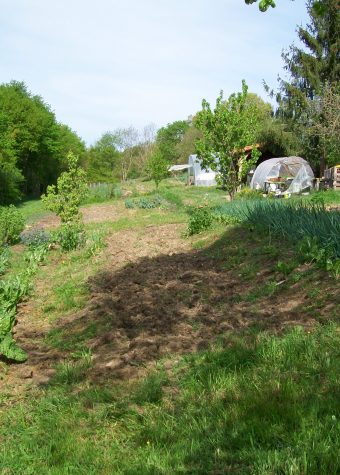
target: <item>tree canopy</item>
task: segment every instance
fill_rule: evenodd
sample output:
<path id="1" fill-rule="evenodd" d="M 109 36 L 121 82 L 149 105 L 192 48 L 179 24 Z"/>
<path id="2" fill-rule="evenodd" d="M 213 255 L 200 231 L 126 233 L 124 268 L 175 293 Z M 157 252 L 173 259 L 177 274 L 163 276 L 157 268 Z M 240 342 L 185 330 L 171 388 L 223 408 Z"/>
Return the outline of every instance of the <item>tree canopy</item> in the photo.
<path id="1" fill-rule="evenodd" d="M 0 85 L 0 178 L 1 188 L 0 199 L 2 203 L 8 203 L 18 198 L 21 191 L 40 194 L 48 184 L 55 182 L 58 176 L 65 166 L 65 157 L 68 151 L 73 151 L 78 154 L 84 153 L 85 148 L 84 143 L 70 128 L 57 122 L 55 115 L 51 109 L 40 96 L 31 94 L 24 83 L 13 81 L 7 84 Z"/>
<path id="2" fill-rule="evenodd" d="M 210 168 L 216 171 L 219 182 L 228 192 L 232 199 L 242 179 L 246 175 L 249 168 L 259 157 L 256 146 L 256 139 L 261 115 L 261 111 L 253 96 L 249 101 L 248 88 L 244 80 L 242 86 L 242 92 L 231 95 L 225 102 L 222 90 L 216 101 L 215 107 L 212 111 L 209 103 L 204 99 L 202 103 L 202 110 L 195 116 L 195 125 L 202 133 L 202 138 L 197 141 L 196 148 L 197 154 L 204 168 Z M 252 157 L 248 161 L 245 152 L 249 146 L 252 151 Z"/>

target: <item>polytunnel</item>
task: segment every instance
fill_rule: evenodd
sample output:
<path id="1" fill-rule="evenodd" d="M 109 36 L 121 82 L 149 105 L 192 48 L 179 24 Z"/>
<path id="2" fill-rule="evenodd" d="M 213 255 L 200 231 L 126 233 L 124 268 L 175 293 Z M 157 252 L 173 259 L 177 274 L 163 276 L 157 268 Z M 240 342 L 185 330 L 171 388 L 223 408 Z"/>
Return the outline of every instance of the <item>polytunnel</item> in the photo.
<path id="1" fill-rule="evenodd" d="M 199 186 L 216 186 L 216 172 L 209 168 L 206 170 L 201 167 L 201 163 L 197 157 L 197 155 L 189 155 L 189 177 L 193 177 L 193 181 L 194 185 Z"/>
<path id="2" fill-rule="evenodd" d="M 260 189 L 267 190 L 268 186 L 278 184 L 284 188 L 284 193 L 298 193 L 312 187 L 313 185 L 314 174 L 308 162 L 301 157 L 292 156 L 288 157 L 281 157 L 269 159 L 261 163 L 256 169 L 252 178 L 250 186 L 254 189 Z"/>

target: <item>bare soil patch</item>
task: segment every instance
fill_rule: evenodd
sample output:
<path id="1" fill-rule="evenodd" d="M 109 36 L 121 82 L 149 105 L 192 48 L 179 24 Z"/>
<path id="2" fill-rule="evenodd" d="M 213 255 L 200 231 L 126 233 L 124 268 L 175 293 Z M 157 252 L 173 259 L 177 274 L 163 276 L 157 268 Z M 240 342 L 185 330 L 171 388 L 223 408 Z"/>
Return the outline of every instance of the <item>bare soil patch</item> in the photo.
<path id="1" fill-rule="evenodd" d="M 97 204 L 84 207 L 81 208 L 85 224 L 92 223 L 108 221 L 116 220 L 121 214 L 119 207 L 116 202 L 115 204 Z M 59 227 L 60 223 L 60 218 L 54 214 L 50 214 L 40 219 L 30 226 L 36 227 L 49 228 Z"/>

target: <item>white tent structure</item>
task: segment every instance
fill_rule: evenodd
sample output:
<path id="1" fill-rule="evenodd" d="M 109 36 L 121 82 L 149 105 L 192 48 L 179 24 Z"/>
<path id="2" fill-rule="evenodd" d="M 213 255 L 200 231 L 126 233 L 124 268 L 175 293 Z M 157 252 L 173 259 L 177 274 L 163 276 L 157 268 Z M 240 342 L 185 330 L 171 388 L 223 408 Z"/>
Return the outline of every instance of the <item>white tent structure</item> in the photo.
<path id="1" fill-rule="evenodd" d="M 288 184 L 288 187 L 285 193 L 298 193 L 313 186 L 314 173 L 307 161 L 300 157 L 290 156 L 292 157 L 282 157 L 269 159 L 261 163 L 256 169 L 251 181 L 250 187 L 254 189 L 266 189 L 266 185 L 272 181 L 275 185 L 275 179 L 280 178 Z"/>
<path id="2" fill-rule="evenodd" d="M 197 156 L 198 155 L 190 155 L 189 157 L 188 166 L 189 164 L 188 173 L 189 177 L 191 178 L 195 186 L 216 186 L 217 182 L 216 181 L 216 172 L 211 169 L 210 168 L 206 170 L 201 167 L 201 163 Z"/>

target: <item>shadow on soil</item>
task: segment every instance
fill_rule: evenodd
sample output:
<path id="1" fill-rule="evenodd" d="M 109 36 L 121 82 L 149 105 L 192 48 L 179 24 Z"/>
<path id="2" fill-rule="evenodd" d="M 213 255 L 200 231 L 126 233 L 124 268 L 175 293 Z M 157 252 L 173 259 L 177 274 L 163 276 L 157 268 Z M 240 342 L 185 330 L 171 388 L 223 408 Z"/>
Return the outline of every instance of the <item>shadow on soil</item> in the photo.
<path id="1" fill-rule="evenodd" d="M 59 320 L 47 338 L 49 351 L 31 352 L 29 363 L 41 368 L 63 360 L 73 351 L 90 348 L 93 356 L 93 365 L 90 378 L 99 381 L 113 377 L 126 378 L 137 376 L 160 358 L 202 350 L 218 339 L 228 339 L 229 333 L 252 328 L 279 331 L 291 325 L 309 326 L 330 316 L 339 303 L 336 293 L 326 301 L 320 300 L 319 305 L 311 305 L 306 290 L 311 269 L 302 268 L 293 270 L 303 277 L 294 283 L 280 274 L 275 267 L 277 260 L 263 243 L 262 238 L 243 228 L 233 228 L 225 233 L 223 237 L 205 249 L 170 255 L 165 254 L 152 258 L 142 258 L 118 270 L 102 272 L 90 280 L 91 297 L 86 308 L 75 314 Z M 328 290 L 335 285 L 331 278 L 312 270 L 314 282 Z"/>

